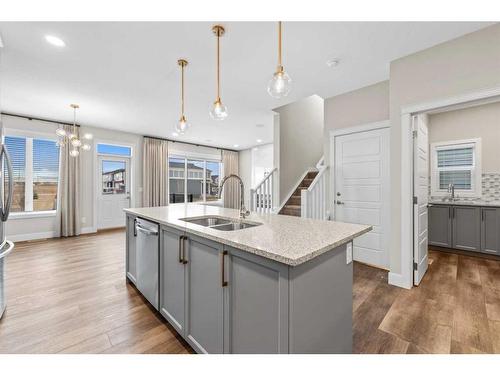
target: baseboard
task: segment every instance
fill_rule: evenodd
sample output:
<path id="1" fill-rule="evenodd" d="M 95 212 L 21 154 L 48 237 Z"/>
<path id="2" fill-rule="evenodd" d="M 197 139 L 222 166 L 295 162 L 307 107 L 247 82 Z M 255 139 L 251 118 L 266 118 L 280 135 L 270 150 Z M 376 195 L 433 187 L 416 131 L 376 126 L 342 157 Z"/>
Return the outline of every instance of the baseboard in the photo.
<path id="1" fill-rule="evenodd" d="M 81 230 L 81 234 L 97 233 L 95 232 L 97 232 L 95 228 L 93 227 L 82 227 Z"/>
<path id="2" fill-rule="evenodd" d="M 404 278 L 402 274 L 391 272 L 389 272 L 388 277 L 388 284 L 407 289 L 411 289 L 412 285 Z"/>
<path id="3" fill-rule="evenodd" d="M 8 235 L 7 233 L 7 238 L 12 241 L 15 242 L 27 241 L 34 240 L 46 239 L 51 238 L 58 237 L 57 233 L 54 231 L 50 231 L 46 232 L 30 233 L 14 235 Z"/>

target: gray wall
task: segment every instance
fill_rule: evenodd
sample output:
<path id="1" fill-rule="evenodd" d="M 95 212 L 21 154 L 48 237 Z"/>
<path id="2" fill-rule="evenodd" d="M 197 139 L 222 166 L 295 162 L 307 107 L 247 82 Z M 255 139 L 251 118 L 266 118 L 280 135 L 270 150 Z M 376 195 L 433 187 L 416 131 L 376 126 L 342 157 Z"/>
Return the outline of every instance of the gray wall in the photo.
<path id="1" fill-rule="evenodd" d="M 437 100 L 483 89 L 500 86 L 500 25 L 495 25 L 478 31 L 394 61 L 390 64 L 390 102 L 391 140 L 391 257 L 390 267 L 391 272 L 401 273 L 401 214 L 400 210 L 401 190 L 401 110 L 404 106 Z"/>
<path id="2" fill-rule="evenodd" d="M 429 116 L 429 143 L 458 140 L 477 138 L 481 138 L 482 153 L 481 157 L 482 173 L 500 173 L 500 127 L 499 123 L 500 117 L 500 103 L 492 103 L 479 106 L 436 114 Z"/>
<path id="3" fill-rule="evenodd" d="M 279 192 L 280 202 L 284 200 L 289 192 L 292 190 L 306 170 L 315 166 L 323 154 L 324 103 L 323 99 L 316 95 L 314 95 L 301 100 L 275 109 L 279 116 L 279 165 L 280 173 Z M 277 147 L 276 142 L 273 146 Z"/>

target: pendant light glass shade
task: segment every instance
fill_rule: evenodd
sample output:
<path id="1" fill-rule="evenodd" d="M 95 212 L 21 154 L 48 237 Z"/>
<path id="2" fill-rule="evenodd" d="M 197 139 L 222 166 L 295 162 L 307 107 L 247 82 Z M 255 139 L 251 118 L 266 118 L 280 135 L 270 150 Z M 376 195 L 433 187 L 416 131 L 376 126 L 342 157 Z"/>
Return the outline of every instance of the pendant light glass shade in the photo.
<path id="1" fill-rule="evenodd" d="M 180 120 L 178 122 L 175 126 L 175 131 L 180 134 L 183 134 L 189 129 L 190 125 L 187 121 L 185 117 L 186 116 L 181 116 Z"/>
<path id="2" fill-rule="evenodd" d="M 279 98 L 287 96 L 291 90 L 292 86 L 292 81 L 288 74 L 284 70 L 275 72 L 268 85 L 268 91 L 269 95 L 275 98 L 279 99 Z"/>
<path id="3" fill-rule="evenodd" d="M 72 149 L 70 152 L 70 156 L 75 157 L 79 156 L 79 151 L 76 149 Z"/>
<path id="4" fill-rule="evenodd" d="M 228 114 L 226 106 L 219 100 L 218 99 L 215 103 L 211 107 L 209 112 L 211 117 L 216 120 L 223 120 L 228 117 Z"/>
<path id="5" fill-rule="evenodd" d="M 281 22 L 278 22 L 278 66 L 276 71 L 273 75 L 268 84 L 267 90 L 270 96 L 279 99 L 288 95 L 292 88 L 292 81 L 290 77 L 284 70 L 282 63 L 282 27 Z"/>
<path id="6" fill-rule="evenodd" d="M 217 87 L 216 85 L 217 95 L 216 100 L 210 108 L 209 113 L 212 118 L 219 121 L 226 119 L 228 115 L 227 107 L 222 103 L 220 96 L 220 37 L 225 34 L 225 29 L 220 25 L 216 25 L 212 27 L 212 31 L 217 38 L 217 72 L 216 79 Z"/>
<path id="7" fill-rule="evenodd" d="M 68 134 L 67 133 L 62 127 L 59 127 L 56 131 L 56 135 L 59 137 L 64 137 Z"/>

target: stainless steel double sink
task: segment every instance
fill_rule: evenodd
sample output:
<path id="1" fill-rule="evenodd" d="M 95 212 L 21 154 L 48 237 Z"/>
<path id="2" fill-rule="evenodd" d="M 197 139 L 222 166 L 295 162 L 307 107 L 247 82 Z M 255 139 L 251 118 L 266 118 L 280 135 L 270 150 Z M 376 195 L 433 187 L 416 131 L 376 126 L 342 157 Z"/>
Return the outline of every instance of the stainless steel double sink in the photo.
<path id="1" fill-rule="evenodd" d="M 229 218 L 225 218 L 217 216 L 203 216 L 205 217 L 181 218 L 180 220 L 194 224 L 222 231 L 231 231 L 254 227 L 263 224 L 261 223 L 252 222 L 244 221 L 239 221 Z"/>

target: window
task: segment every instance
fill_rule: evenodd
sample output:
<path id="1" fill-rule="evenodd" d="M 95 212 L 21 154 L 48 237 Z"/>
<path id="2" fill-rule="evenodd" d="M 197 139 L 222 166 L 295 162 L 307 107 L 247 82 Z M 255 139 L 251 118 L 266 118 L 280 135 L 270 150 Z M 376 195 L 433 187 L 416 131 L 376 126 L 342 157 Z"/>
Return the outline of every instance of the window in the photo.
<path id="1" fill-rule="evenodd" d="M 454 185 L 456 193 L 465 196 L 472 196 L 477 197 L 481 196 L 481 155 L 480 138 L 473 140 L 468 140 L 448 142 L 435 143 L 431 145 L 432 158 L 431 171 L 431 194 L 437 196 L 447 195 L 449 186 Z"/>
<path id="2" fill-rule="evenodd" d="M 101 177 L 102 195 L 109 195 L 126 194 L 126 161 L 101 160 L 102 164 L 101 169 L 102 173 Z"/>
<path id="3" fill-rule="evenodd" d="M 175 157 L 169 157 L 169 203 L 198 202 L 214 201 L 218 200 L 218 194 L 221 178 L 222 164 L 218 161 L 188 159 L 183 157 Z"/>
<path id="4" fill-rule="evenodd" d="M 14 189 L 11 212 L 29 212 L 52 211 L 56 210 L 57 206 L 57 197 L 59 174 L 59 149 L 57 146 L 56 141 L 52 140 L 20 136 L 5 136 L 5 144 L 12 161 Z"/>
<path id="5" fill-rule="evenodd" d="M 111 155 L 122 156 L 131 157 L 132 152 L 131 147 L 115 145 L 100 143 L 97 146 L 97 152 L 98 154 L 107 155 Z"/>

